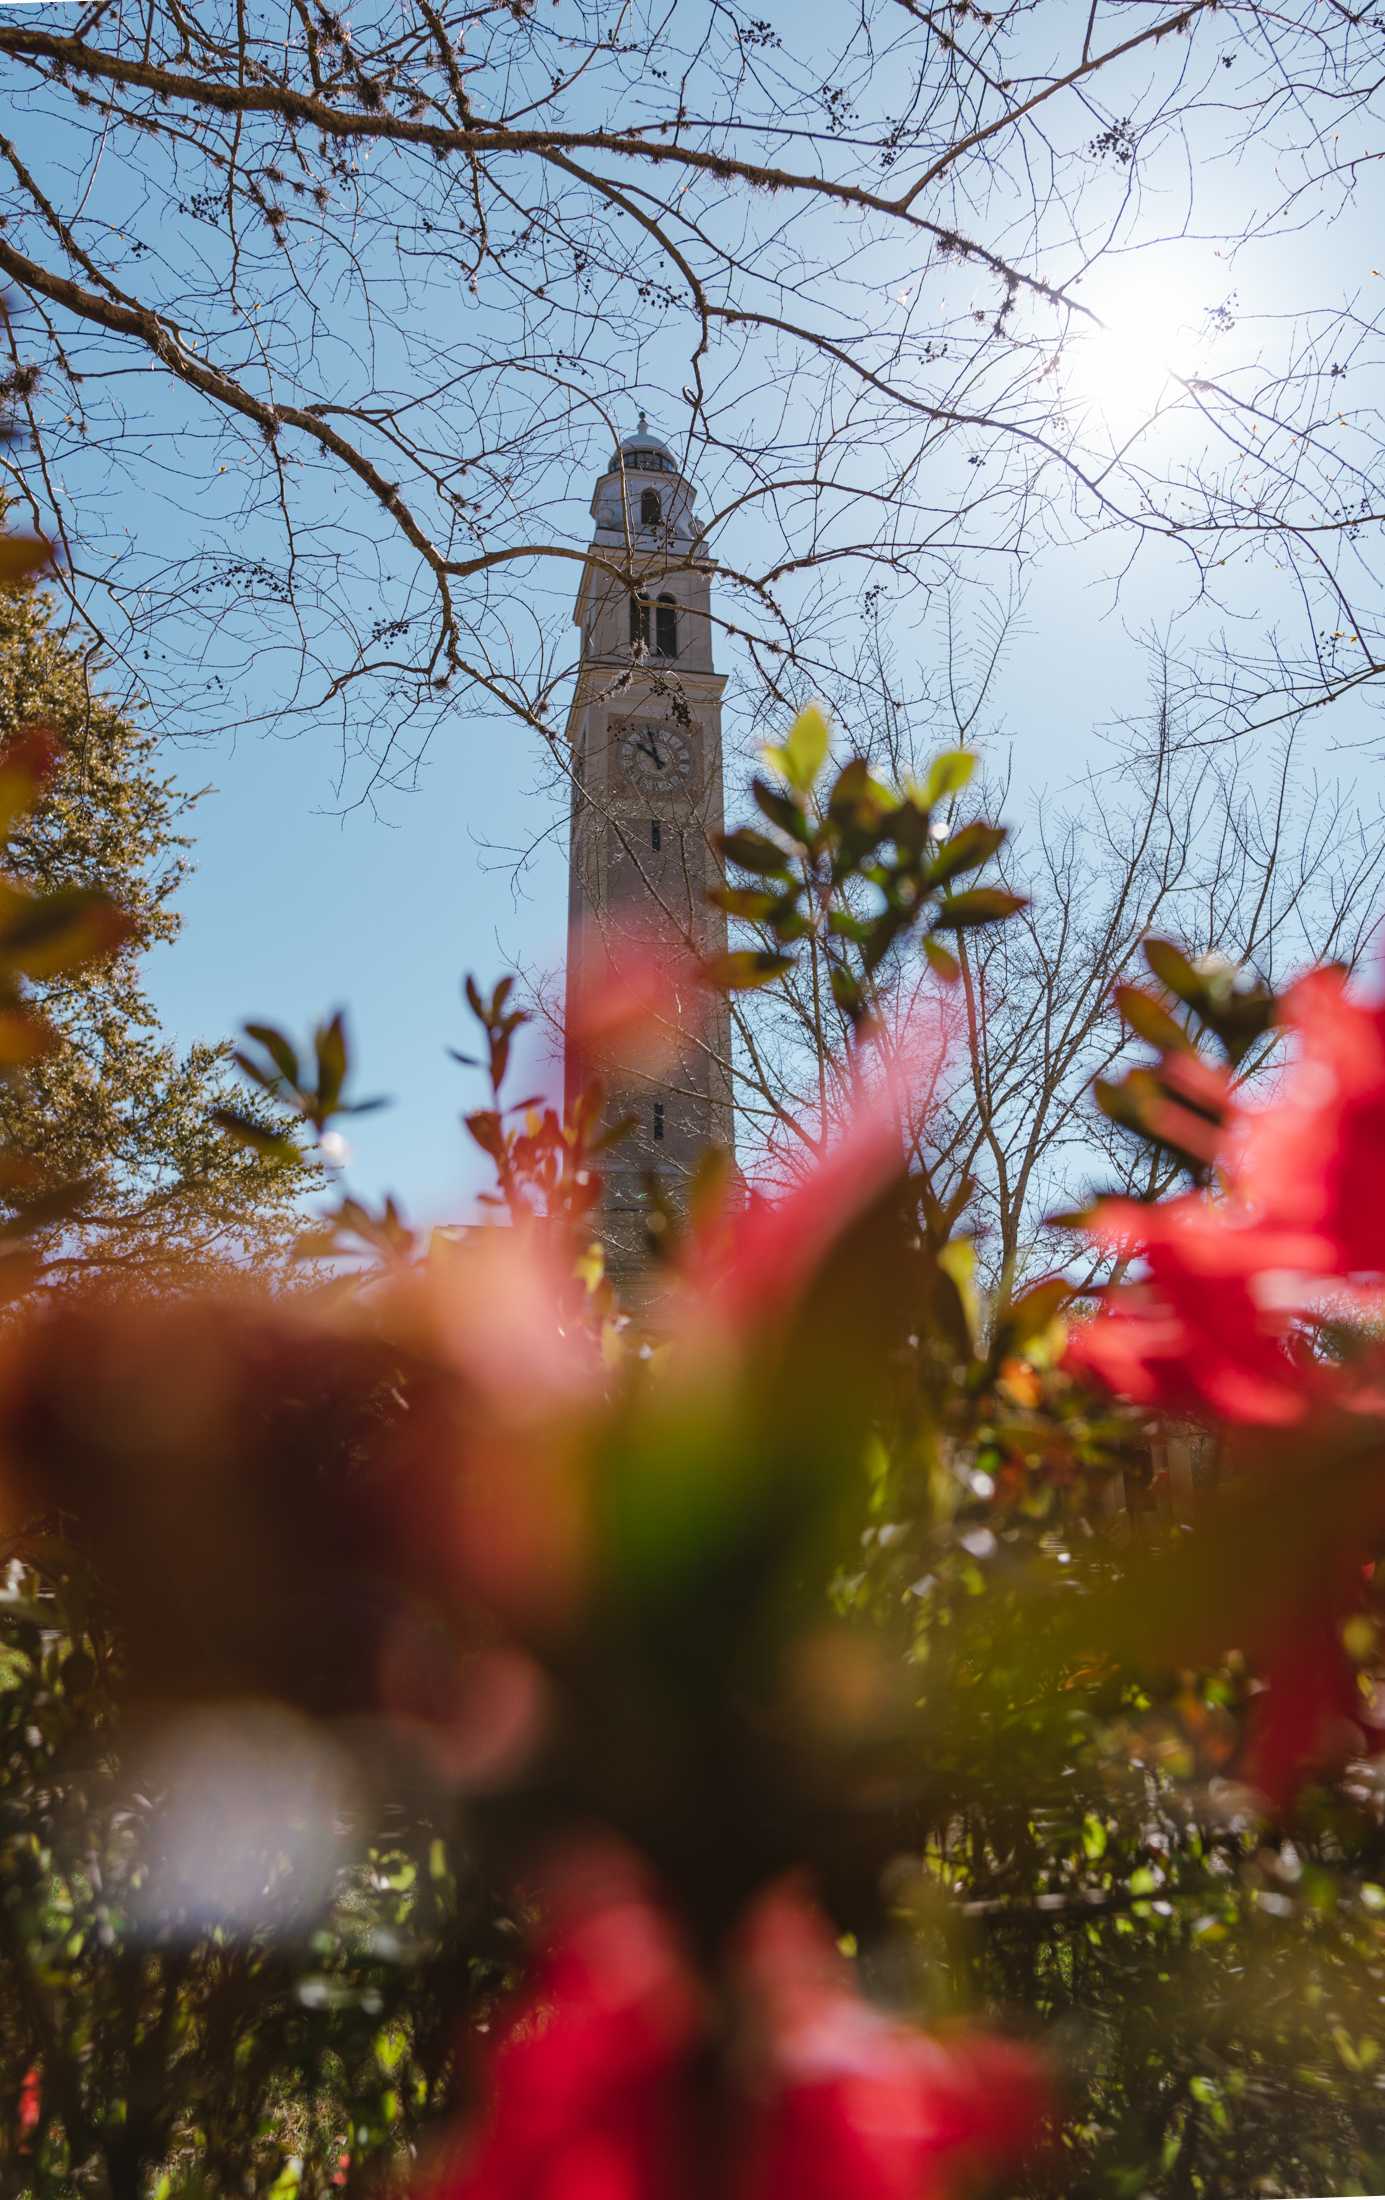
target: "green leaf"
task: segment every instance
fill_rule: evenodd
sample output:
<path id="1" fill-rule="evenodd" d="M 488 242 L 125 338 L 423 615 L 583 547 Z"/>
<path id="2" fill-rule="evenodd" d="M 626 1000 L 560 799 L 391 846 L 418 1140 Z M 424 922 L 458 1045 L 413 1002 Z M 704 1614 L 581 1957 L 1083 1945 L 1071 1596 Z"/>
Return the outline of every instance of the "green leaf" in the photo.
<path id="1" fill-rule="evenodd" d="M 1163 1005 L 1143 989 L 1130 984 L 1119 984 L 1113 992 L 1121 1016 L 1133 1033 L 1162 1052 L 1193 1052 L 1192 1041 Z"/>
<path id="2" fill-rule="evenodd" d="M 500 1160 L 504 1153 L 504 1135 L 499 1114 L 493 1110 L 478 1110 L 463 1117 L 466 1129 L 481 1149 L 494 1159 Z"/>
<path id="3" fill-rule="evenodd" d="M 104 892 L 71 886 L 39 898 L 14 895 L 0 916 L 0 951 L 13 969 L 32 979 L 43 979 L 67 973 L 114 951 L 128 935 L 129 924 Z"/>
<path id="4" fill-rule="evenodd" d="M 923 939 L 923 949 L 925 956 L 934 972 L 948 984 L 955 984 L 960 977 L 962 967 L 956 957 L 930 934 Z"/>
<path id="5" fill-rule="evenodd" d="M 937 886 L 955 876 L 980 867 L 993 857 L 1008 837 L 1008 829 L 977 822 L 964 827 L 942 846 L 929 869 L 927 879 L 929 886 Z"/>
<path id="6" fill-rule="evenodd" d="M 787 877 L 791 861 L 782 848 L 766 836 L 750 828 L 743 828 L 719 837 L 718 844 L 724 856 L 739 867 L 761 875 Z"/>
<path id="7" fill-rule="evenodd" d="M 261 1046 L 270 1057 L 285 1080 L 296 1089 L 299 1083 L 299 1062 L 296 1050 L 286 1036 L 272 1025 L 248 1022 L 244 1027 L 247 1036 Z"/>
<path id="8" fill-rule="evenodd" d="M 210 1111 L 212 1120 L 239 1144 L 254 1152 L 272 1166 L 296 1165 L 302 1157 L 291 1139 L 233 1108 L 219 1105 Z"/>
<path id="9" fill-rule="evenodd" d="M 751 793 L 756 805 L 769 822 L 801 843 L 807 844 L 811 838 L 812 829 L 800 805 L 790 796 L 770 786 L 757 777 L 752 783 Z"/>
<path id="10" fill-rule="evenodd" d="M 317 1095 L 319 1114 L 324 1118 L 335 1112 L 344 1085 L 348 1063 L 348 1054 L 343 1015 L 338 1009 L 326 1025 L 319 1026 L 314 1035 L 314 1044 L 318 1078 Z"/>
<path id="11" fill-rule="evenodd" d="M 707 897 L 711 903 L 733 917 L 754 922 L 764 921 L 782 904 L 784 897 L 778 892 L 765 889 L 718 886 L 710 890 Z"/>
<path id="12" fill-rule="evenodd" d="M 973 1351 L 979 1334 L 980 1318 L 980 1303 L 976 1283 L 976 1260 L 974 1247 L 968 1238 L 954 1238 L 944 1245 L 937 1257 L 938 1266 L 953 1284 L 958 1296 Z"/>
<path id="13" fill-rule="evenodd" d="M 511 1047 L 510 1034 L 503 1029 L 491 1035 L 489 1072 L 493 1088 L 498 1092 L 504 1083 L 508 1070 Z"/>
<path id="14" fill-rule="evenodd" d="M 768 921 L 781 946 L 807 936 L 811 928 L 808 918 L 798 909 L 794 896 L 784 896 L 776 905 Z"/>
<path id="15" fill-rule="evenodd" d="M 1095 1077 L 1091 1089 L 1097 1107 L 1110 1120 L 1126 1128 L 1140 1130 L 1143 1122 L 1143 1103 L 1152 1096 L 1152 1081 L 1147 1079 L 1141 1088 L 1138 1073 L 1118 1083 Z"/>
<path id="16" fill-rule="evenodd" d="M 1153 974 L 1170 993 L 1190 1004 L 1200 1001 L 1205 991 L 1203 980 L 1185 954 L 1172 941 L 1159 937 L 1151 937 L 1142 942 L 1145 958 Z"/>
<path id="17" fill-rule="evenodd" d="M 863 816 L 875 821 L 894 807 L 894 799 L 888 790 L 872 778 L 866 760 L 858 757 L 850 761 L 839 774 L 828 799 L 828 815 L 837 825 L 860 824 Z"/>
<path id="18" fill-rule="evenodd" d="M 1022 1345 L 1046 1331 L 1071 1296 L 1071 1287 L 1061 1277 L 1046 1278 L 1033 1286 L 1012 1303 L 1005 1321 L 1009 1340 L 1014 1345 Z"/>
<path id="19" fill-rule="evenodd" d="M 827 921 L 830 935 L 847 939 L 858 945 L 865 943 L 870 936 L 873 928 L 869 923 L 848 910 L 832 910 Z"/>
<path id="20" fill-rule="evenodd" d="M 942 752 L 930 765 L 924 780 L 915 797 L 920 807 L 930 811 L 947 799 L 963 791 L 973 776 L 977 760 L 974 752 L 963 748 Z"/>
<path id="21" fill-rule="evenodd" d="M 11 589 L 18 587 L 49 565 L 52 555 L 51 546 L 41 538 L 31 537 L 0 536 L 0 588 Z"/>
<path id="22" fill-rule="evenodd" d="M 1083 1852 L 1090 1861 L 1097 1861 L 1105 1854 L 1108 1843 L 1107 1829 L 1102 1821 L 1089 1811 L 1084 1818 L 1082 1833 Z"/>
<path id="23" fill-rule="evenodd" d="M 402 2026 L 395 2024 L 382 2029 L 376 2036 L 374 2044 L 376 2062 L 383 2075 L 390 2077 L 397 2072 L 408 2050 L 408 2035 Z"/>
<path id="24" fill-rule="evenodd" d="M 961 929 L 1002 921 L 1028 905 L 1026 897 L 998 888 L 975 888 L 947 898 L 940 905 L 935 920 L 935 929 Z"/>
<path id="25" fill-rule="evenodd" d="M 828 756 L 830 745 L 830 727 L 822 706 L 810 702 L 797 714 L 783 748 L 767 748 L 762 753 L 767 764 L 780 773 L 790 785 L 805 793 L 812 788 Z"/>
<path id="26" fill-rule="evenodd" d="M 738 951 L 711 958 L 705 966 L 706 975 L 711 983 L 726 991 L 755 989 L 771 983 L 793 967 L 793 958 L 767 950 L 755 951 Z"/>

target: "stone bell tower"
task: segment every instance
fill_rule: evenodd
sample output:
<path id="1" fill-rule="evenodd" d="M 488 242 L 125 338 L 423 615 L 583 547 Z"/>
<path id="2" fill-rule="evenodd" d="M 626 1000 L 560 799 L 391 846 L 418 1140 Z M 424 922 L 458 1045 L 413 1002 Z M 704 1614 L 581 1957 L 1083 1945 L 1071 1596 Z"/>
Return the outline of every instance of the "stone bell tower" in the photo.
<path id="1" fill-rule="evenodd" d="M 615 1056 L 599 1065 L 609 1122 L 632 1116 L 636 1127 L 607 1154 L 600 1226 L 610 1275 L 638 1293 L 647 1265 L 647 1179 L 653 1176 L 676 1204 L 707 1146 L 731 1147 L 730 1018 L 726 998 L 674 983 L 679 955 L 724 951 L 727 921 L 704 897 L 721 875 L 713 844 L 724 822 L 721 704 L 726 677 L 713 668 L 709 570 L 694 511 L 694 491 L 641 413 L 637 433 L 624 439 L 594 487 L 592 541 L 573 616 L 581 631 L 579 674 L 568 726 L 572 777 L 567 993 L 570 1024 L 587 986 L 597 985 L 624 938 L 669 943 L 668 1031 L 681 1034 L 661 1061 Z"/>

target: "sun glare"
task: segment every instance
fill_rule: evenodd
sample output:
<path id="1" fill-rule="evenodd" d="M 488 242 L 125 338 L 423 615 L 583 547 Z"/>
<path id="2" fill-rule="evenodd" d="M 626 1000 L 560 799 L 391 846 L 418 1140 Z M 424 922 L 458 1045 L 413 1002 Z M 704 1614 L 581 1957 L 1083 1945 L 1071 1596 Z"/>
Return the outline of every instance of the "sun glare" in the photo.
<path id="1" fill-rule="evenodd" d="M 1201 331 L 1183 285 L 1146 283 L 1088 301 L 1101 322 L 1074 332 L 1064 354 L 1072 399 L 1118 434 L 1129 434 L 1178 399 L 1181 381 L 1195 372 Z"/>

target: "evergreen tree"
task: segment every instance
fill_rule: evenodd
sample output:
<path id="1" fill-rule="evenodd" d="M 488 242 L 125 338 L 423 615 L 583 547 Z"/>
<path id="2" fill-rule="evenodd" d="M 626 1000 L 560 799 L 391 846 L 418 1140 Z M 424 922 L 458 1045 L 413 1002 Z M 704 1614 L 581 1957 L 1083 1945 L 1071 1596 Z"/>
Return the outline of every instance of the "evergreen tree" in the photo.
<path id="1" fill-rule="evenodd" d="M 51 729 L 60 753 L 39 805 L 14 828 L 5 859 L 9 877 L 35 891 L 80 885 L 104 889 L 127 916 L 128 936 L 113 957 L 36 982 L 33 990 L 58 1043 L 17 1081 L 0 1087 L 0 1149 L 19 1159 L 14 1181 L 0 1186 L 0 1212 L 7 1216 L 80 1186 L 69 1208 L 29 1236 L 44 1280 L 61 1281 L 96 1273 L 164 1279 L 175 1269 L 283 1258 L 295 1233 L 308 1166 L 275 1167 L 215 1124 L 211 1110 L 232 1096 L 243 1113 L 246 1099 L 229 1070 L 229 1046 L 198 1043 L 181 1052 L 163 1038 L 142 980 L 142 955 L 179 931 L 173 900 L 189 868 L 184 822 L 195 800 L 160 769 L 154 732 L 101 697 L 92 680 L 97 667 L 52 628 L 50 603 L 30 587 L 0 592 L 0 749 L 35 723 Z"/>

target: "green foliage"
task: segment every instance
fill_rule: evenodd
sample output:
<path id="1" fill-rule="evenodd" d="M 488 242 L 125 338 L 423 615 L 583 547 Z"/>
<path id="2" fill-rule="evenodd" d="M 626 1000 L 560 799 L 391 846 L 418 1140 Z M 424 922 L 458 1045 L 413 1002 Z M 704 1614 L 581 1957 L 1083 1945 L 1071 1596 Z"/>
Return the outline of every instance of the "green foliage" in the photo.
<path id="1" fill-rule="evenodd" d="M 106 1273 L 154 1281 L 185 1268 L 283 1256 L 308 1173 L 299 1155 L 283 1146 L 283 1111 L 268 1106 L 250 1116 L 261 1152 L 238 1146 L 217 1125 L 213 1111 L 230 1103 L 229 1048 L 199 1043 L 180 1051 L 161 1038 L 141 978 L 141 957 L 178 931 L 173 899 L 186 871 L 185 798 L 157 764 L 155 735 L 94 691 L 89 663 L 52 630 L 50 609 L 41 593 L 0 591 L 0 755 L 11 758 L 8 780 L 0 766 L 0 811 L 11 811 L 6 868 L 10 901 L 7 922 L 12 964 L 47 1038 L 22 1077 L 0 1086 L 0 1147 L 23 1162 L 0 1187 L 0 1215 L 24 1229 L 30 1270 L 53 1281 Z M 14 809 L 23 756 L 37 739 L 47 746 L 47 764 L 22 811 Z M 264 1150 L 289 1163 L 280 1173 L 263 1166 Z"/>
<path id="2" fill-rule="evenodd" d="M 293 2194 L 300 2200 L 363 2192 L 438 2113 L 451 2088 L 456 2042 L 469 2017 L 493 1998 L 513 1946 L 502 1914 L 482 1906 L 452 1814 L 419 1795 L 373 1813 L 358 1804 L 335 1840 L 337 1860 L 325 1882 L 279 1859 L 273 1929 L 251 1930 L 235 1915 L 198 1922 L 170 1893 L 169 1830 L 159 1797 L 140 1774 L 140 1738 L 123 1709 L 121 1652 L 96 1588 L 72 1547 L 53 1537 L 29 1544 L 0 1608 L 0 2188 L 10 2200 L 100 2195 L 116 2200 L 205 2200 L 240 2192 Z M 37 2122 L 24 2132 L 14 2111 L 27 2071 L 39 2073 Z"/>
<path id="3" fill-rule="evenodd" d="M 1155 1050 L 1155 1063 L 1135 1063 L 1117 1079 L 1096 1079 L 1092 1092 L 1101 1113 L 1146 1145 L 1177 1162 L 1195 1184 L 1209 1181 L 1211 1155 L 1237 1078 L 1259 1063 L 1274 1032 L 1277 1002 L 1272 987 L 1216 957 L 1196 966 L 1174 942 L 1153 936 L 1144 942 L 1145 958 L 1161 992 L 1123 983 L 1115 989 L 1116 1004 L 1132 1035 Z"/>
<path id="4" fill-rule="evenodd" d="M 1001 921 L 1024 905 L 1021 897 L 993 886 L 946 892 L 951 881 L 985 866 L 1005 842 L 1005 829 L 974 821 L 954 827 L 951 807 L 971 776 L 973 758 L 967 750 L 938 758 L 924 781 L 897 795 L 873 778 L 863 759 L 850 759 L 823 793 L 818 786 L 829 751 L 829 731 L 821 710 L 811 705 L 796 720 L 785 747 L 763 752 L 781 785 L 755 778 L 751 795 L 771 834 L 748 826 L 725 833 L 718 844 L 728 864 L 767 882 L 762 889 L 733 885 L 715 890 L 711 899 L 728 914 L 761 927 L 766 944 L 722 957 L 710 973 L 714 981 L 733 990 L 757 989 L 793 973 L 803 953 L 822 962 L 822 983 L 848 1031 L 860 1040 L 872 1029 L 877 1013 L 876 978 L 909 935 L 916 934 L 935 973 L 949 983 L 959 974 L 955 956 L 937 935 Z"/>

